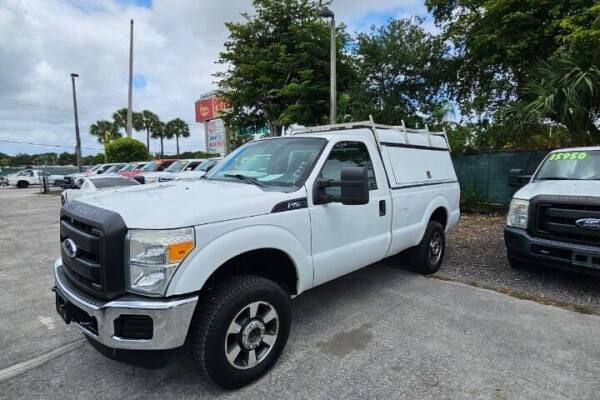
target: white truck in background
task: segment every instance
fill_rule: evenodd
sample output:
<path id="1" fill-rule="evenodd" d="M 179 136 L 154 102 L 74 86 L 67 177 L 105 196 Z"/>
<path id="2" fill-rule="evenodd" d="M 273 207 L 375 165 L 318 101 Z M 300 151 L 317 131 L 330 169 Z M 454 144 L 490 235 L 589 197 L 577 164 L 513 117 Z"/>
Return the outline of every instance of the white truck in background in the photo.
<path id="1" fill-rule="evenodd" d="M 8 185 L 17 187 L 18 188 L 25 188 L 36 185 L 41 185 L 44 174 L 43 170 L 35 169 L 25 169 L 13 174 L 7 175 L 6 177 Z"/>
<path id="2" fill-rule="evenodd" d="M 511 203 L 504 234 L 509 263 L 514 269 L 531 265 L 564 270 L 600 276 L 600 147 L 579 147 L 555 150 L 549 153 L 533 175 L 529 183 L 516 192 Z"/>
<path id="3" fill-rule="evenodd" d="M 199 180 L 149 184 L 89 195 L 69 202 L 62 208 L 60 226 L 61 256 L 54 264 L 56 309 L 67 323 L 74 322 L 92 340 L 113 349 L 148 350 L 177 348 L 189 342 L 192 356 L 202 374 L 223 387 L 236 388 L 248 384 L 271 369 L 286 345 L 291 322 L 290 299 L 311 288 L 406 250 L 417 270 L 425 274 L 436 273 L 443 261 L 447 232 L 458 223 L 460 191 L 445 134 L 413 129 L 377 125 L 370 121 L 305 129 L 288 136 L 253 141 L 235 150 Z"/>

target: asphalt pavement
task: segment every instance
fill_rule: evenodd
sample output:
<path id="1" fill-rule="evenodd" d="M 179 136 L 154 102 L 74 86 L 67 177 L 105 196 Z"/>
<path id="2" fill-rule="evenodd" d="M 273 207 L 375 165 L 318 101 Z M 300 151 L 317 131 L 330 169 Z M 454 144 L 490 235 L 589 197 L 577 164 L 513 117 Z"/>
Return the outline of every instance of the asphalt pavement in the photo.
<path id="1" fill-rule="evenodd" d="M 0 381 L 0 399 L 164 399 L 220 398 L 305 399 L 364 398 L 407 399 L 600 399 L 600 316 L 581 314 L 465 285 L 426 278 L 384 263 L 371 266 L 304 293 L 293 301 L 293 324 L 288 344 L 280 360 L 271 373 L 255 383 L 238 391 L 224 391 L 203 380 L 195 370 L 185 351 L 134 354 L 128 363 L 113 360 L 92 348 L 74 326 L 65 326 L 55 312 L 52 291 L 52 260 L 59 255 L 58 236 L 59 197 L 39 195 L 37 189 L 2 189 L 0 193 Z"/>

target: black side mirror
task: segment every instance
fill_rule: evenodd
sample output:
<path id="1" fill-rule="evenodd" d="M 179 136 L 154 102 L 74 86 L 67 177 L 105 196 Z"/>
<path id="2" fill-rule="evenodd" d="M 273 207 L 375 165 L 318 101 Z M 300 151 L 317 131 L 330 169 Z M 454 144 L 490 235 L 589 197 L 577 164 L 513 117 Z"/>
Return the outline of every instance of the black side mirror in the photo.
<path id="1" fill-rule="evenodd" d="M 520 188 L 527 184 L 531 180 L 531 175 L 525 174 L 523 169 L 510 169 L 508 176 L 508 185 L 514 188 Z"/>
<path id="2" fill-rule="evenodd" d="M 340 202 L 345 205 L 361 205 L 369 203 L 369 184 L 368 171 L 366 167 L 343 167 L 341 173 L 341 180 L 337 181 L 322 179 L 317 179 L 313 193 L 313 204 L 325 204 L 331 202 Z M 337 196 L 328 195 L 324 189 L 328 187 L 340 187 L 341 195 Z"/>

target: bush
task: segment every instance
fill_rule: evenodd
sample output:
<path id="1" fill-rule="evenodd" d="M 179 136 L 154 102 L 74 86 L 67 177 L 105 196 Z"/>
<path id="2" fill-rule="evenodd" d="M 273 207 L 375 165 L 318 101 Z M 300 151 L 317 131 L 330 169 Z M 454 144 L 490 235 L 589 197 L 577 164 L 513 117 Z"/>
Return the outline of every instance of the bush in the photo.
<path id="1" fill-rule="evenodd" d="M 149 157 L 146 147 L 143 143 L 135 139 L 126 137 L 117 139 L 107 144 L 106 149 L 107 162 L 130 162 L 147 160 Z"/>
<path id="2" fill-rule="evenodd" d="M 486 203 L 484 198 L 480 194 L 477 190 L 476 186 L 472 184 L 472 186 L 462 193 L 461 206 L 461 211 L 469 213 L 480 212 L 484 210 Z"/>

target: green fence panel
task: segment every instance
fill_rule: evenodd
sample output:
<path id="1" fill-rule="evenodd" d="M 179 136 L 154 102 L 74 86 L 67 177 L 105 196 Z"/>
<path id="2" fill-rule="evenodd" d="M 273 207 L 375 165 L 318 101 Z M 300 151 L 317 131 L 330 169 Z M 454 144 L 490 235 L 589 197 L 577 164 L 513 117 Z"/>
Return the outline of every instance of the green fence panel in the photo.
<path id="1" fill-rule="evenodd" d="M 532 174 L 547 152 L 543 151 L 516 151 L 514 152 L 506 152 L 471 154 L 459 156 L 453 158 L 455 169 L 458 177 L 462 192 L 474 190 L 483 201 L 495 204 L 509 204 L 516 189 L 508 185 L 509 170 L 514 169 L 521 169 L 527 173 Z"/>

